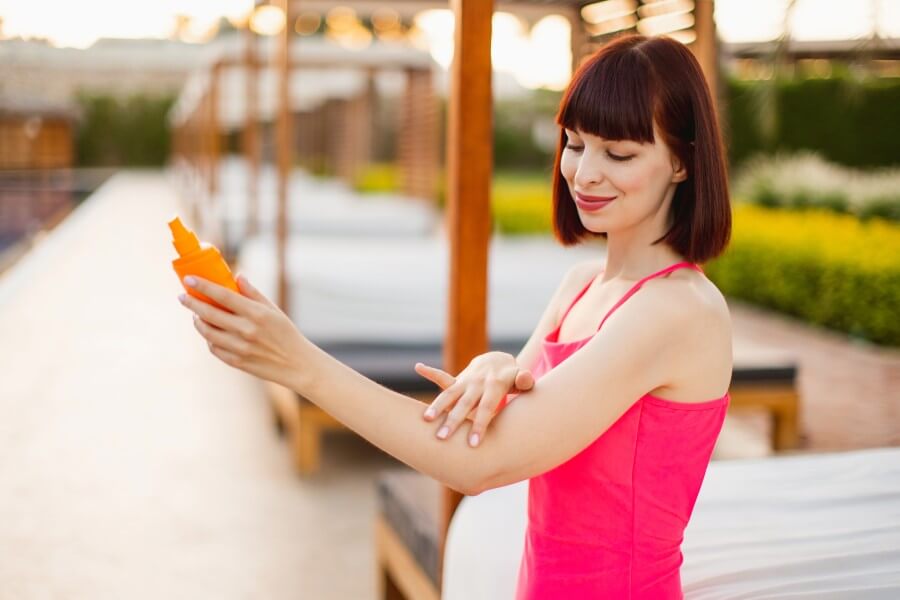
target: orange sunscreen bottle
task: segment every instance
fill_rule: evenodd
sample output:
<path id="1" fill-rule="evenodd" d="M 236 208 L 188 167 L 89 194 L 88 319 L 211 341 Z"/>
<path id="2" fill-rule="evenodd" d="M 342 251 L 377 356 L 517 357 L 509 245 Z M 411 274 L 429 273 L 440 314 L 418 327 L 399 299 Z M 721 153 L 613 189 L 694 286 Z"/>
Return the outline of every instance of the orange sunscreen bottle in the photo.
<path id="1" fill-rule="evenodd" d="M 201 245 L 195 233 L 184 226 L 178 217 L 168 223 L 173 236 L 173 245 L 180 256 L 172 262 L 173 267 L 186 291 L 190 295 L 224 310 L 229 310 L 192 288 L 184 285 L 184 277 L 188 275 L 195 275 L 211 281 L 239 293 L 236 282 L 225 260 L 214 246 L 205 243 Z"/>

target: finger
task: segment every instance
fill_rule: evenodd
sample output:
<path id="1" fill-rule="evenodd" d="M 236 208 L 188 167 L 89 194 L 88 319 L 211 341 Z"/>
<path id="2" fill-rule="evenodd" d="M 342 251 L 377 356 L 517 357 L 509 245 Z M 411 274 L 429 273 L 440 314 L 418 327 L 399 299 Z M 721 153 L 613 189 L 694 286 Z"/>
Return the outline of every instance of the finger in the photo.
<path id="1" fill-rule="evenodd" d="M 227 309 L 237 314 L 248 315 L 252 313 L 255 302 L 230 289 L 198 276 L 189 275 L 184 278 L 184 284 L 196 290 L 211 299 L 217 302 Z"/>
<path id="2" fill-rule="evenodd" d="M 516 375 L 514 383 L 516 389 L 522 391 L 533 389 L 534 383 L 534 377 L 530 370 L 526 370 L 520 369 Z"/>
<path id="3" fill-rule="evenodd" d="M 228 365 L 234 367 L 238 367 L 242 364 L 240 358 L 233 353 L 225 349 L 210 343 L 208 344 L 211 353 Z"/>
<path id="4" fill-rule="evenodd" d="M 437 436 L 441 439 L 446 439 L 453 435 L 460 425 L 482 396 L 482 390 L 476 387 L 470 386 L 463 394 L 449 413 L 442 426 L 438 431 Z"/>
<path id="5" fill-rule="evenodd" d="M 240 291 L 247 297 L 253 300 L 260 302 L 272 307 L 276 306 L 273 302 L 260 292 L 256 287 L 251 284 L 244 274 L 239 274 L 236 280 Z"/>
<path id="6" fill-rule="evenodd" d="M 444 371 L 435 367 L 432 367 L 419 362 L 414 367 L 415 371 L 422 376 L 431 381 L 444 390 L 456 381 L 456 378 Z"/>
<path id="7" fill-rule="evenodd" d="M 188 294 L 181 294 L 179 297 L 180 302 L 203 320 L 221 329 L 236 331 L 242 331 L 244 320 L 237 316 L 196 298 Z"/>
<path id="8" fill-rule="evenodd" d="M 506 391 L 507 393 L 506 385 L 501 381 L 492 378 L 485 380 L 485 388 L 476 411 L 475 417 L 470 431 L 469 440 L 470 446 L 477 447 L 483 440 L 489 424 L 497 413 L 501 404 L 505 399 Z"/>
<path id="9" fill-rule="evenodd" d="M 423 417 L 426 421 L 431 421 L 450 408 L 455 404 L 464 391 L 464 386 L 455 384 L 440 393 L 424 412 Z"/>
<path id="10" fill-rule="evenodd" d="M 247 342 L 231 333 L 211 326 L 195 315 L 193 320 L 195 329 L 212 345 L 221 348 L 239 356 L 244 356 L 248 354 L 249 350 L 249 346 Z"/>

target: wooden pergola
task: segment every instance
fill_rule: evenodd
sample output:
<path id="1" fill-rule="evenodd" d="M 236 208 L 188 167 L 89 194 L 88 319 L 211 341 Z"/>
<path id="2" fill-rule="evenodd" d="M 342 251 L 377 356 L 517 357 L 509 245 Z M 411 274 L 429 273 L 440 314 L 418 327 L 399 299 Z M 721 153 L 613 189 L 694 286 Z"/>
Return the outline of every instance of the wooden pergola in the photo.
<path id="1" fill-rule="evenodd" d="M 275 161 L 288 160 L 291 164 L 300 155 L 310 159 L 324 159 L 338 177 L 350 182 L 372 159 L 376 96 L 375 79 L 382 70 L 404 74 L 405 84 L 397 117 L 397 158 L 402 192 L 406 197 L 435 202 L 435 182 L 439 160 L 439 128 L 437 99 L 432 85 L 434 62 L 426 53 L 380 47 L 378 52 L 361 53 L 347 50 L 308 53 L 295 47 L 288 64 L 289 73 L 343 74 L 354 73 L 363 80 L 360 91 L 353 96 L 329 97 L 327 89 L 316 95 L 318 100 L 304 100 L 302 109 L 291 103 L 290 95 L 283 96 L 284 77 L 277 76 L 278 98 L 262 97 L 261 83 L 264 69 L 271 75 L 280 73 L 280 43 L 273 53 L 270 45 L 261 52 L 258 36 L 248 28 L 244 29 L 240 52 L 225 51 L 197 76 L 188 81 L 170 117 L 173 133 L 173 156 L 187 182 L 191 219 L 207 240 L 219 245 L 230 262 L 235 258 L 223 241 L 222 221 L 213 217 L 221 197 L 220 172 L 227 131 L 241 130 L 240 147 L 247 166 L 247 237 L 259 233 L 260 173 L 263 160 L 263 121 L 274 121 Z M 261 105 L 264 98 L 276 106 L 276 115 L 262 114 Z M 286 187 L 278 193 L 287 195 Z"/>
<path id="2" fill-rule="evenodd" d="M 492 17 L 495 9 L 534 14 L 565 14 L 571 22 L 573 67 L 604 40 L 591 39 L 581 17 L 583 7 L 593 2 L 582 0 L 542 0 L 507 2 L 488 0 L 450 0 L 455 21 L 454 46 L 446 129 L 446 224 L 450 246 L 450 274 L 446 338 L 443 347 L 445 371 L 458 373 L 476 356 L 488 350 L 486 319 L 490 217 L 490 190 L 493 167 L 492 142 L 492 74 L 491 57 Z M 279 107 L 276 121 L 278 192 L 277 260 L 278 266 L 278 303 L 285 309 L 289 304 L 286 269 L 288 180 L 292 159 L 289 90 L 291 25 L 299 10 L 323 10 L 335 4 L 321 0 L 272 0 L 283 12 L 286 23 L 278 37 Z M 429 579 L 411 553 L 389 530 L 380 529 L 378 544 L 382 575 L 379 579 L 383 597 L 437 598 L 440 583 Z M 697 0 L 694 14 L 696 37 L 693 47 L 715 90 L 715 42 L 712 0 Z M 448 525 L 463 495 L 446 487 L 442 493 L 439 528 L 440 565 Z M 407 12 L 447 6 L 442 3 L 407 0 L 390 3 L 393 9 Z M 250 160 L 258 160 L 258 136 L 248 122 L 247 149 Z M 379 0 L 353 0 L 341 3 L 364 13 L 380 6 Z M 252 33 L 248 33 L 248 60 L 252 62 Z"/>
<path id="3" fill-rule="evenodd" d="M 491 39 L 493 13 L 499 9 L 532 19 L 551 14 L 563 15 L 570 21 L 573 70 L 612 34 L 596 35 L 585 21 L 583 9 L 594 2 L 587 0 L 450 0 L 455 23 L 454 44 L 446 127 L 446 197 L 445 220 L 449 243 L 449 273 L 447 327 L 443 347 L 443 368 L 452 374 L 460 371 L 476 356 L 488 351 L 487 318 L 488 253 L 490 238 L 490 192 L 493 164 Z M 276 230 L 277 302 L 286 311 L 290 304 L 286 259 L 288 239 L 288 185 L 295 152 L 289 80 L 293 71 L 314 63 L 296 59 L 291 50 L 295 17 L 302 11 L 324 12 L 339 4 L 328 0 L 257 0 L 257 4 L 270 4 L 280 8 L 285 21 L 277 38 L 272 63 L 277 67 L 278 89 L 275 119 L 275 159 L 277 178 L 277 215 Z M 195 103 L 197 109 L 181 118 L 175 134 L 175 153 L 188 163 L 211 199 L 219 186 L 216 176 L 221 147 L 217 115 L 220 73 L 229 63 L 218 60 L 209 71 L 209 82 Z M 380 593 L 384 597 L 439 598 L 440 573 L 429 572 L 390 526 L 379 520 L 376 533 L 378 547 Z M 435 173 L 427 163 L 433 160 L 426 149 L 432 120 L 416 100 L 431 93 L 429 72 L 411 72 L 403 112 L 408 115 L 400 154 L 409 172 L 419 174 L 408 179 L 413 190 L 422 194 L 433 188 Z M 238 62 L 247 70 L 246 109 L 242 145 L 250 173 L 247 191 L 251 216 L 247 231 L 255 232 L 261 145 L 257 76 L 261 64 L 257 38 L 248 25 L 244 33 L 244 51 Z M 716 79 L 716 52 L 712 0 L 697 0 L 692 14 L 696 38 L 692 46 L 714 90 Z M 445 535 L 462 495 L 445 487 L 439 494 L 438 564 L 442 564 Z M 444 1 L 398 0 L 389 6 L 405 18 L 427 8 L 448 8 Z M 339 3 L 366 17 L 384 4 L 379 0 L 350 0 Z M 297 406 L 298 399 L 286 390 L 269 389 L 275 403 Z M 324 413 L 305 419 L 323 427 L 340 427 Z M 357 123 L 366 116 L 362 104 L 348 114 Z M 635 11 L 651 2 L 633 1 Z M 636 30 L 634 25 L 617 31 Z"/>

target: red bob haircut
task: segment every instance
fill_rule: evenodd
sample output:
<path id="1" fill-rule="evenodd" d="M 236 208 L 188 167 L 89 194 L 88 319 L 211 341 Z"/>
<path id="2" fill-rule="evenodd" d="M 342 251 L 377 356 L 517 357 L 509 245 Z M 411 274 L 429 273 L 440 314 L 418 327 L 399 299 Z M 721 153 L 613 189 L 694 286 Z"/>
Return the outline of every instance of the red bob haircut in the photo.
<path id="1" fill-rule="evenodd" d="M 578 68 L 562 98 L 556 121 L 561 127 L 554 167 L 553 183 L 554 233 L 563 245 L 570 246 L 588 237 L 607 237 L 606 233 L 589 232 L 581 222 L 567 184 L 560 172 L 560 161 L 567 137 L 563 128 L 580 131 L 612 140 L 630 140 L 642 143 L 654 143 L 654 122 L 666 145 L 687 169 L 687 179 L 678 184 L 672 201 L 668 229 L 654 244 L 664 242 L 688 261 L 703 263 L 721 254 L 729 242 L 731 234 L 731 211 L 723 146 L 710 93 L 699 64 L 686 46 L 670 38 L 627 35 L 617 38 L 601 48 Z"/>

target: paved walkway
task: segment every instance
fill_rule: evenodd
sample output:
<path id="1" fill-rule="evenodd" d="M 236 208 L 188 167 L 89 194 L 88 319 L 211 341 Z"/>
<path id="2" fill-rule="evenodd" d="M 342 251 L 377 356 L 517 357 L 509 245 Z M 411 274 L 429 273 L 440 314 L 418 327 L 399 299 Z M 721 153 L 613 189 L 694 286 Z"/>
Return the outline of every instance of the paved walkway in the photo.
<path id="1" fill-rule="evenodd" d="M 900 445 L 900 350 L 851 341 L 846 336 L 804 323 L 798 320 L 729 299 L 735 333 L 750 340 L 781 347 L 794 353 L 799 363 L 798 385 L 802 400 L 801 421 L 805 449 L 813 451 L 843 450 Z"/>
<path id="2" fill-rule="evenodd" d="M 294 474 L 287 449 L 274 434 L 269 409 L 257 381 L 212 359 L 176 298 L 180 288 L 168 262 L 173 258 L 166 221 L 179 209 L 171 189 L 158 173 L 124 173 L 113 178 L 0 281 L 0 600 L 59 598 L 365 599 L 374 597 L 374 561 L 370 526 L 375 505 L 374 480 L 380 468 L 399 464 L 350 433 L 325 437 L 323 475 L 302 482 Z M 900 444 L 899 353 L 854 347 L 842 338 L 732 302 L 735 330 L 753 339 L 794 349 L 800 358 L 805 427 L 810 449 L 831 449 Z M 735 416 L 724 431 L 721 457 L 765 453 L 764 420 Z"/>
<path id="3" fill-rule="evenodd" d="M 304 483 L 295 478 L 286 447 L 274 434 L 269 410 L 257 381 L 212 359 L 176 298 L 180 288 L 169 263 L 173 256 L 166 222 L 177 209 L 175 198 L 161 175 L 133 173 L 115 176 L 0 283 L 0 599 L 288 599 L 372 599 L 375 573 L 370 524 L 375 505 L 374 476 L 380 467 L 399 464 L 350 435 L 326 439 L 324 476 Z"/>

